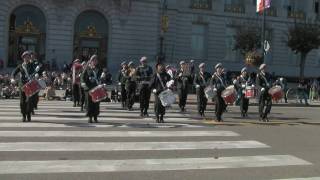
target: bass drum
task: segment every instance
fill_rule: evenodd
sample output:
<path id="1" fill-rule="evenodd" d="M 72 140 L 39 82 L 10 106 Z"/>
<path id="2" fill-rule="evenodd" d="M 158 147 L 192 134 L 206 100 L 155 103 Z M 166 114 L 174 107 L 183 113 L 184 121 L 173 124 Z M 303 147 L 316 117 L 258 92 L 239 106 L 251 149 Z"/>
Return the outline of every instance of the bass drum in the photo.
<path id="1" fill-rule="evenodd" d="M 274 101 L 278 101 L 278 100 L 282 99 L 282 98 L 284 94 L 282 88 L 279 86 L 275 86 L 271 88 L 270 88 L 268 92 L 272 97 L 272 98 Z"/>
<path id="2" fill-rule="evenodd" d="M 215 93 L 212 86 L 209 86 L 205 88 L 204 91 L 205 95 L 207 99 L 211 99 L 214 98 L 215 94 Z"/>

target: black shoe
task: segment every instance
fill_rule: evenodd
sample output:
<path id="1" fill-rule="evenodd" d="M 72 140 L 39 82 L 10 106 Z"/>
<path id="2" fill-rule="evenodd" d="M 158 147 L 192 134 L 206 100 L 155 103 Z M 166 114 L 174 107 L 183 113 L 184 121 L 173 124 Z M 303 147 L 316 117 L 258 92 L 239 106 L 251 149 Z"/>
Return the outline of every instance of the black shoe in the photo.
<path id="1" fill-rule="evenodd" d="M 31 114 L 27 114 L 27 121 L 30 122 L 31 120 Z"/>
<path id="2" fill-rule="evenodd" d="M 94 116 L 94 119 L 95 123 L 98 123 L 97 116 Z"/>
<path id="3" fill-rule="evenodd" d="M 88 123 L 92 123 L 92 117 L 89 117 Z"/>
<path id="4" fill-rule="evenodd" d="M 33 109 L 31 112 L 32 115 L 35 115 L 35 113 Z"/>
<path id="5" fill-rule="evenodd" d="M 76 107 L 76 103 L 75 104 L 74 102 L 73 107 Z"/>
<path id="6" fill-rule="evenodd" d="M 144 115 L 143 110 L 142 112 L 141 110 L 140 117 L 144 117 Z"/>
<path id="7" fill-rule="evenodd" d="M 158 114 L 156 117 L 156 123 L 160 123 Z"/>
<path id="8" fill-rule="evenodd" d="M 23 115 L 22 120 L 22 122 L 26 122 L 26 115 Z"/>
<path id="9" fill-rule="evenodd" d="M 163 115 L 161 115 L 160 118 L 160 123 L 164 123 Z"/>
<path id="10" fill-rule="evenodd" d="M 149 115 L 146 109 L 144 112 L 144 116 L 147 117 L 149 117 Z"/>
<path id="11" fill-rule="evenodd" d="M 84 110 L 83 106 L 81 106 L 81 110 L 79 111 L 83 112 Z"/>

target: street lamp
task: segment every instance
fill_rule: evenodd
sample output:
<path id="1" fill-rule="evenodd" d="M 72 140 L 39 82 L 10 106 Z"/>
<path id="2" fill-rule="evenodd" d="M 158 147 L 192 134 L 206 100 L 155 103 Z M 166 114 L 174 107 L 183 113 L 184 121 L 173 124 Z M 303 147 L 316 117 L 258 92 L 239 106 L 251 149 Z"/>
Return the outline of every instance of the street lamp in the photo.
<path id="1" fill-rule="evenodd" d="M 169 18 L 167 14 L 167 0 L 161 0 L 161 21 L 160 38 L 160 51 L 158 55 L 158 63 L 165 61 L 164 44 L 164 35 L 168 30 L 169 22 Z"/>

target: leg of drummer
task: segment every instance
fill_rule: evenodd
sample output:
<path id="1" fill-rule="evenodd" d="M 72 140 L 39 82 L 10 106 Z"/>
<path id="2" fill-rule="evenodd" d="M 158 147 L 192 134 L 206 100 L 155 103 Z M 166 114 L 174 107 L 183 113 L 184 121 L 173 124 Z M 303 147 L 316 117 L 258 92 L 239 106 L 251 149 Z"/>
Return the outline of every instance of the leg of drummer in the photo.
<path id="1" fill-rule="evenodd" d="M 20 108 L 22 116 L 22 121 L 25 122 L 26 120 L 26 107 L 25 103 L 26 99 L 25 93 L 22 91 L 20 91 Z"/>
<path id="2" fill-rule="evenodd" d="M 245 99 L 243 95 L 241 95 L 240 98 L 240 106 L 241 116 L 244 117 L 245 115 L 245 111 L 244 113 L 245 109 L 244 111 L 245 101 Z"/>
<path id="3" fill-rule="evenodd" d="M 268 121 L 267 115 L 271 112 L 272 104 L 272 100 L 271 96 L 268 96 L 266 99 L 267 103 L 266 104 L 266 109 L 264 115 L 264 119 L 266 119 Z"/>
<path id="4" fill-rule="evenodd" d="M 198 88 L 196 89 L 197 101 L 197 108 L 199 115 L 203 116 L 202 115 L 202 101 L 200 88 Z"/>
<path id="5" fill-rule="evenodd" d="M 264 116 L 263 110 L 265 105 L 265 101 L 264 96 L 262 93 L 259 98 L 259 119 L 260 121 L 263 120 L 263 114 Z"/>
<path id="6" fill-rule="evenodd" d="M 247 115 L 249 104 L 249 99 L 245 98 L 244 99 L 244 110 L 245 116 L 249 116 Z"/>
<path id="7" fill-rule="evenodd" d="M 145 90 L 145 104 L 144 115 L 148 117 L 149 116 L 148 112 L 149 106 L 150 101 L 151 91 L 148 85 L 147 87 L 146 85 Z"/>
<path id="8" fill-rule="evenodd" d="M 141 85 L 139 93 L 139 97 L 140 109 L 141 112 L 140 115 L 142 117 L 144 116 L 145 102 L 145 94 L 146 96 L 145 91 L 145 89 L 143 85 Z"/>

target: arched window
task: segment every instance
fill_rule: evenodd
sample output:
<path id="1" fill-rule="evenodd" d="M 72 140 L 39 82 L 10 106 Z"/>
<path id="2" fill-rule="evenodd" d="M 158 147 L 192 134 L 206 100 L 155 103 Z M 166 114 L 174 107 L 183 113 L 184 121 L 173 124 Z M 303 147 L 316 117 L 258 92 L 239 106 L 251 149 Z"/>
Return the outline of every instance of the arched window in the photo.
<path id="1" fill-rule="evenodd" d="M 89 59 L 92 54 L 97 54 L 99 58 L 99 64 L 102 66 L 106 66 L 108 32 L 108 23 L 105 17 L 100 13 L 95 11 L 86 11 L 82 13 L 78 16 L 75 24 L 74 53 L 74 58 L 78 58 L 85 61 Z"/>
<path id="2" fill-rule="evenodd" d="M 37 55 L 39 60 L 41 61 L 45 59 L 45 50 L 46 20 L 44 15 L 40 9 L 34 6 L 28 5 L 24 5 L 15 9 L 10 15 L 9 33 L 8 64 L 9 67 L 15 66 L 21 59 L 20 55 L 21 55 L 23 51 L 28 50 L 35 52 Z"/>

